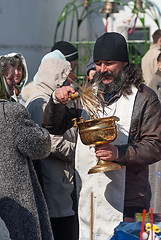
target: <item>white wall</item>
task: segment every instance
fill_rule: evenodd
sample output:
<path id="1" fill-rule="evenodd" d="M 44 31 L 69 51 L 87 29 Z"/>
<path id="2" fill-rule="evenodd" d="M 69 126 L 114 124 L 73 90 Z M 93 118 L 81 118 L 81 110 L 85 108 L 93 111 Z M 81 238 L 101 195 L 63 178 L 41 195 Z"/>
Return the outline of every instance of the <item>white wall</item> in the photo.
<path id="1" fill-rule="evenodd" d="M 26 59 L 28 67 L 29 73 L 29 79 L 31 80 L 35 74 L 37 70 L 40 63 L 41 59 L 50 49 L 53 43 L 55 30 L 58 18 L 63 8 L 70 0 L 0 0 L 0 55 L 6 54 L 10 52 L 21 52 Z M 81 41 L 94 40 L 104 32 L 105 15 L 100 13 L 100 9 L 94 14 L 90 15 L 82 24 L 80 28 L 79 39 Z M 109 17 L 109 22 L 108 31 L 121 31 L 125 32 L 127 26 L 123 23 L 132 15 L 128 8 L 123 9 L 119 9 L 119 13 L 114 14 Z M 151 27 L 151 35 L 157 28 L 156 24 L 147 17 L 146 20 L 146 25 Z M 67 26 L 68 31 L 64 40 L 68 40 L 69 31 L 70 25 L 70 20 Z M 160 8 L 161 10 L 161 1 L 153 0 Z M 76 33 L 73 29 L 73 41 L 77 40 L 76 39 Z M 61 39 L 61 30 L 57 36 L 57 41 Z M 137 20 L 137 27 L 142 25 Z M 84 0 L 78 0 L 78 3 L 82 3 Z M 82 10 L 80 7 L 79 14 Z"/>
<path id="2" fill-rule="evenodd" d="M 29 73 L 29 77 L 31 80 L 37 70 L 41 59 L 50 49 L 52 47 L 56 22 L 62 7 L 60 4 L 56 4 L 57 0 L 0 0 L 0 55 L 2 55 L 11 52 L 21 52 L 26 59 L 28 67 Z"/>

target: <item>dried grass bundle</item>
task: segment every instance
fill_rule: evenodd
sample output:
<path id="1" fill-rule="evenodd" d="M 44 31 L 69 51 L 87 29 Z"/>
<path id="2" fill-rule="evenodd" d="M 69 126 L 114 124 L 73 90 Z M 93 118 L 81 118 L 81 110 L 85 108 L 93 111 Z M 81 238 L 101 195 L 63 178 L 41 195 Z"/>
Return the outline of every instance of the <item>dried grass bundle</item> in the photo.
<path id="1" fill-rule="evenodd" d="M 95 87 L 95 84 L 92 84 L 87 81 L 82 80 L 84 81 L 83 82 L 82 86 L 81 86 L 73 80 L 68 76 L 68 78 L 70 81 L 71 82 L 79 88 L 79 91 L 80 97 L 83 107 L 86 111 L 89 116 L 91 116 L 91 114 L 94 118 L 98 118 L 100 117 L 99 113 L 102 112 L 102 107 L 101 109 L 100 101 L 95 92 L 96 91 L 94 87 Z"/>

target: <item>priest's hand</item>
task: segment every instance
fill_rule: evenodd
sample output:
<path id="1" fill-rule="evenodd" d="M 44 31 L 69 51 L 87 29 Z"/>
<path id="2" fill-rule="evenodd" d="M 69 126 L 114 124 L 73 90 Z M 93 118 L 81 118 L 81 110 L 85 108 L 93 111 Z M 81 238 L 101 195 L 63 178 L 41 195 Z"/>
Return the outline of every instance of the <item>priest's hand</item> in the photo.
<path id="1" fill-rule="evenodd" d="M 55 96 L 57 100 L 61 103 L 66 104 L 68 102 L 70 94 L 73 93 L 75 93 L 74 87 L 73 89 L 71 86 L 64 86 L 60 88 L 55 91 Z"/>
<path id="2" fill-rule="evenodd" d="M 97 158 L 98 156 L 101 160 L 108 161 L 114 161 L 116 160 L 118 156 L 116 155 L 118 154 L 117 151 L 117 147 L 111 144 L 100 144 L 102 145 L 97 145 L 95 148 L 95 152 Z"/>

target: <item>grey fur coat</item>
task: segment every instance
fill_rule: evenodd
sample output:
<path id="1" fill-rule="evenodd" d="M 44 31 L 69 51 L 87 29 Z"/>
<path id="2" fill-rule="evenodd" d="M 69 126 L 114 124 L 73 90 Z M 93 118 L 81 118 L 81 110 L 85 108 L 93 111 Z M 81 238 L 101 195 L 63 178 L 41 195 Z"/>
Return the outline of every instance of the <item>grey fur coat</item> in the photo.
<path id="1" fill-rule="evenodd" d="M 32 163 L 31 159 L 39 159 L 48 155 L 50 151 L 50 138 L 48 133 L 45 129 L 41 128 L 31 120 L 29 115 L 25 107 L 18 103 L 14 102 L 9 102 L 2 100 L 0 100 L 0 155 L 0 216 L 4 221 L 9 231 L 12 240 L 53 240 L 53 238 L 49 223 L 48 214 L 46 206 Z"/>

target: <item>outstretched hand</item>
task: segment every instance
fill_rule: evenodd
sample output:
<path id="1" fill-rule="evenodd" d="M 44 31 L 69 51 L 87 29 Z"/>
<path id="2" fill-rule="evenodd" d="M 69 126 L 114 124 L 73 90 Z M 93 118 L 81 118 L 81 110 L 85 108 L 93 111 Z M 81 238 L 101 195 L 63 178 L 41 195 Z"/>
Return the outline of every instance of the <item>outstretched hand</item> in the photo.
<path id="1" fill-rule="evenodd" d="M 70 93 L 75 93 L 74 87 L 73 89 L 71 86 L 64 86 L 60 88 L 55 91 L 55 96 L 60 103 L 66 104 L 68 102 Z"/>
<path id="2" fill-rule="evenodd" d="M 96 157 L 98 157 L 102 160 L 107 161 L 115 161 L 117 158 L 117 147 L 111 144 L 102 144 L 100 145 L 96 145 L 95 150 Z"/>

